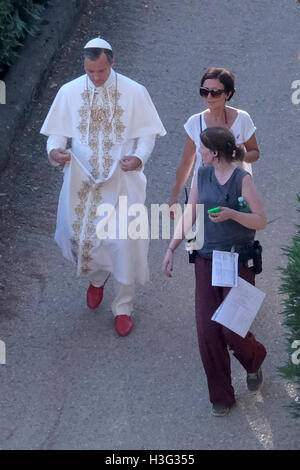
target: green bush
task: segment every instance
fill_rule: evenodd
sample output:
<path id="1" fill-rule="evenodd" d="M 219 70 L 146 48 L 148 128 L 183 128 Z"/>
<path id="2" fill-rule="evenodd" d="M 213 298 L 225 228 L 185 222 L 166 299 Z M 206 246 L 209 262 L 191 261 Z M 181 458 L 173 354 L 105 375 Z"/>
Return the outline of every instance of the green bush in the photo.
<path id="1" fill-rule="evenodd" d="M 289 354 L 289 362 L 284 366 L 279 368 L 281 375 L 286 378 L 295 382 L 298 390 L 300 389 L 300 225 L 296 225 L 297 231 L 295 236 L 293 237 L 291 246 L 282 248 L 284 253 L 288 259 L 287 268 L 280 267 L 281 274 L 281 282 L 280 293 L 284 295 L 283 305 L 284 309 L 281 313 L 285 315 L 284 323 L 288 330 L 287 337 L 287 350 Z M 300 402 L 298 396 L 298 402 L 297 399 L 290 404 L 294 417 L 300 417 Z M 300 196 L 297 194 L 298 202 L 300 202 Z M 300 212 L 300 208 L 296 211 Z"/>
<path id="2" fill-rule="evenodd" d="M 27 34 L 32 35 L 36 34 L 38 30 L 38 22 L 47 0 L 0 0 L 0 75 L 2 76 L 9 66 L 12 65 L 18 56 L 18 48 L 22 45 L 23 41 Z"/>

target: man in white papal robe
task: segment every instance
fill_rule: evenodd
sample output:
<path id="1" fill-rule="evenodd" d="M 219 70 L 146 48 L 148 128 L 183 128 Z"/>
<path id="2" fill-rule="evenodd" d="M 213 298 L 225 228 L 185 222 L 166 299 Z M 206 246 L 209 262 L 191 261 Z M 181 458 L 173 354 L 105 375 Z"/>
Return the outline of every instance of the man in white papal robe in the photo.
<path id="1" fill-rule="evenodd" d="M 47 151 L 50 162 L 55 166 L 63 165 L 64 178 L 59 200 L 55 238 L 64 256 L 76 264 L 78 276 L 82 274 L 87 276 L 90 282 L 87 294 L 87 303 L 90 308 L 97 308 L 102 301 L 105 283 L 111 273 L 114 277 L 116 290 L 112 308 L 117 333 L 122 336 L 129 334 L 133 327 L 132 316 L 136 282 L 143 284 L 149 279 L 147 258 L 149 241 L 148 237 L 133 239 L 124 235 L 124 222 L 127 229 L 130 219 L 127 213 L 119 213 L 120 196 L 126 196 L 127 208 L 134 204 L 144 204 L 146 196 L 146 178 L 143 172 L 144 166 L 154 147 L 156 136 L 163 136 L 166 132 L 148 93 L 144 86 L 114 71 L 112 67 L 114 62 L 112 48 L 108 42 L 100 38 L 95 38 L 87 43 L 84 48 L 84 66 L 86 74 L 63 85 L 58 92 L 41 129 L 41 133 L 47 136 Z M 97 227 L 103 218 L 100 209 L 102 204 L 109 204 L 114 210 L 111 216 L 116 223 L 116 236 L 111 232 L 108 238 L 97 236 Z"/>

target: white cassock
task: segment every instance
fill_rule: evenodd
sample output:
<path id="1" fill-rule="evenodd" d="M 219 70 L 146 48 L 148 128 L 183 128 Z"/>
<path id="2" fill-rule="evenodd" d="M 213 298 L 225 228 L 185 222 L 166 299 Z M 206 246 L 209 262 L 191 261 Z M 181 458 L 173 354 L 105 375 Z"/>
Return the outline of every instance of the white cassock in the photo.
<path id="1" fill-rule="evenodd" d="M 59 199 L 55 239 L 62 251 L 63 256 L 77 264 L 77 275 L 86 274 L 94 285 L 103 285 L 102 279 L 112 273 L 115 279 L 122 285 L 132 286 L 137 282 L 144 284 L 149 277 L 147 257 L 149 240 L 141 238 L 133 239 L 127 237 L 121 240 L 118 234 L 120 228 L 124 235 L 124 227 L 119 227 L 119 196 L 127 196 L 128 208 L 133 204 L 144 204 L 146 196 L 146 178 L 142 170 L 123 172 L 119 164 L 121 157 L 134 155 L 141 158 L 143 165 L 152 152 L 157 134 L 162 137 L 166 133 L 157 112 L 145 87 L 111 69 L 111 73 L 104 85 L 96 88 L 86 74 L 62 86 L 57 95 L 42 126 L 41 133 L 49 137 L 47 145 L 48 154 L 54 148 L 67 148 L 67 138 L 71 139 L 71 163 L 64 166 L 64 179 Z M 109 204 L 114 207 L 117 224 L 117 237 L 101 239 L 97 236 L 96 227 L 101 219 L 97 214 L 97 210 L 101 204 Z"/>

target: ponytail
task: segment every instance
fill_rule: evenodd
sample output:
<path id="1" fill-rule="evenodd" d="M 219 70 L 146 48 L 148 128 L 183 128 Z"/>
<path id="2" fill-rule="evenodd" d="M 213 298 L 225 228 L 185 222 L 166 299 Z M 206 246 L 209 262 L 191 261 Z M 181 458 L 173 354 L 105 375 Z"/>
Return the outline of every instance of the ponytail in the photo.
<path id="1" fill-rule="evenodd" d="M 244 158 L 245 151 L 240 147 L 236 147 L 233 152 L 232 155 L 233 162 L 234 161 L 242 161 Z"/>
<path id="2" fill-rule="evenodd" d="M 229 129 L 222 127 L 210 127 L 212 128 L 207 128 L 202 132 L 200 137 L 203 144 L 212 151 L 217 152 L 219 157 L 224 159 L 229 162 L 241 161 L 244 157 L 244 152 L 243 148 L 236 146 L 235 137 Z"/>
<path id="3" fill-rule="evenodd" d="M 226 146 L 226 151 L 228 148 L 228 152 L 224 151 L 223 152 L 225 156 L 228 161 L 230 160 L 235 161 L 239 161 L 243 160 L 244 156 L 244 150 L 240 147 L 236 146 L 235 141 L 234 141 L 231 139 L 227 141 Z"/>

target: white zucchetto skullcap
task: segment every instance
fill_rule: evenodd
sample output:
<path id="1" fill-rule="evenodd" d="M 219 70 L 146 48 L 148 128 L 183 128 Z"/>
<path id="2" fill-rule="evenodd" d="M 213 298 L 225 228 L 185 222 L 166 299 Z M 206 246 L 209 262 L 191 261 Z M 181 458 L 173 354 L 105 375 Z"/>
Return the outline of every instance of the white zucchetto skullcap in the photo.
<path id="1" fill-rule="evenodd" d="M 112 51 L 112 48 L 110 44 L 102 38 L 98 37 L 89 41 L 84 47 L 84 49 L 89 48 L 99 48 L 108 49 Z"/>

